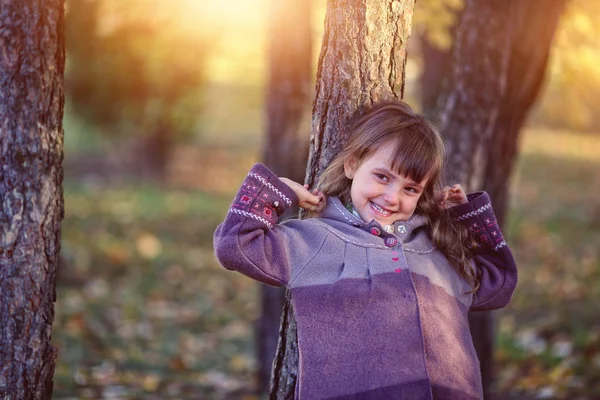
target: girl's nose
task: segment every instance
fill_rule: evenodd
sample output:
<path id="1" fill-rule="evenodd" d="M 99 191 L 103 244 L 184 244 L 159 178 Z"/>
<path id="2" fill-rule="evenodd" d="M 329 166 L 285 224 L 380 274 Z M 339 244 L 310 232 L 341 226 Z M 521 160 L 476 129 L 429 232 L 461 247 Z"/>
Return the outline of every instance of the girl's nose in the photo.
<path id="1" fill-rule="evenodd" d="M 395 190 L 388 190 L 384 195 L 384 201 L 389 205 L 396 205 L 399 201 L 399 193 Z"/>

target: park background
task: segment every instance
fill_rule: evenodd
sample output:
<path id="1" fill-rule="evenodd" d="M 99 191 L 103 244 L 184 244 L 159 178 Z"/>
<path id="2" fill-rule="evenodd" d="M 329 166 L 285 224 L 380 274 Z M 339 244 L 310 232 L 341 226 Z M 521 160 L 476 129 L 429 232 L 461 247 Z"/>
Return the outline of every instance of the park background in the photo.
<path id="1" fill-rule="evenodd" d="M 60 352 L 55 375 L 55 398 L 158 398 L 256 399 L 256 362 L 253 324 L 260 312 L 258 283 L 218 266 L 212 251 L 212 232 L 225 215 L 236 189 L 251 165 L 260 160 L 266 127 L 265 92 L 268 76 L 268 20 L 271 6 L 267 0 L 231 0 L 227 2 L 132 0 L 67 0 L 67 40 L 64 184 L 65 206 L 53 342 Z M 510 211 L 505 232 L 520 269 L 520 282 L 511 305 L 497 313 L 496 392 L 503 398 L 597 398 L 600 394 L 600 249 L 600 136 L 598 132 L 600 101 L 600 40 L 598 18 L 600 7 L 592 1 L 572 0 L 563 14 L 555 37 L 546 81 L 521 136 L 520 155 L 511 184 Z M 448 47 L 452 8 L 460 7 L 460 1 L 417 1 L 407 67 L 405 100 L 419 110 L 419 79 L 422 66 L 416 36 L 427 28 L 434 44 Z M 314 0 L 311 18 L 315 69 L 320 49 L 326 1 Z M 306 141 L 310 131 L 310 101 L 306 106 Z"/>

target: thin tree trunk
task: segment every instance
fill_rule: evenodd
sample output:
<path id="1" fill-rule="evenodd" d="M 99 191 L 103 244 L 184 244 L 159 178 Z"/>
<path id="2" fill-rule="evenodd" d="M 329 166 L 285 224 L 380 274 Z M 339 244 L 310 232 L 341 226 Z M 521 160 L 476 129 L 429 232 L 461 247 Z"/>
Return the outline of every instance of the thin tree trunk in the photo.
<path id="1" fill-rule="evenodd" d="M 65 58 L 64 47 L 64 4 L 62 0 L 0 0 L 0 150 L 0 202 L 2 209 L 0 216 L 0 399 L 51 399 L 57 350 L 50 343 L 54 315 L 55 283 L 60 245 L 60 222 L 63 216 L 62 180 L 63 138 L 62 122 L 64 102 L 63 75 Z"/>
<path id="2" fill-rule="evenodd" d="M 308 155 L 309 126 L 302 126 L 309 111 L 311 88 L 312 54 L 311 15 L 311 0 L 272 0 L 270 22 L 269 76 L 267 91 L 267 134 L 263 149 L 263 161 L 276 175 L 287 177 L 297 182 L 303 182 Z M 256 324 L 256 339 L 259 363 L 258 378 L 258 393 L 267 393 L 274 358 L 277 350 L 282 310 L 285 298 L 285 289 L 262 285 L 261 294 L 261 315 Z M 297 217 L 298 208 L 287 211 L 283 218 Z"/>
<path id="3" fill-rule="evenodd" d="M 503 227 L 507 208 L 508 183 L 517 153 L 518 135 L 528 112 L 538 94 L 546 69 L 549 51 L 559 18 L 567 0 L 537 1 L 524 2 L 516 0 L 502 2 L 467 0 L 457 31 L 453 51 L 453 66 L 439 101 L 441 129 L 446 141 L 448 157 L 446 176 L 449 182 L 459 182 L 465 184 L 468 190 L 487 190 L 493 199 L 495 212 L 499 223 Z M 485 398 L 489 398 L 494 374 L 493 354 L 494 332 L 494 321 L 491 313 L 472 313 L 469 318 L 474 344 L 480 360 Z"/>
<path id="4" fill-rule="evenodd" d="M 312 188 L 319 176 L 339 150 L 346 135 L 344 128 L 351 117 L 360 109 L 380 100 L 401 98 L 403 94 L 407 45 L 410 34 L 414 0 L 384 2 L 373 0 L 351 0 L 347 1 L 332 1 L 328 3 L 325 21 L 325 28 L 317 75 L 316 97 L 313 106 L 313 113 L 309 160 L 306 172 L 306 181 Z M 270 399 L 294 399 L 297 376 L 298 359 L 296 327 L 288 293 L 283 313 L 278 350 L 272 372 Z"/>

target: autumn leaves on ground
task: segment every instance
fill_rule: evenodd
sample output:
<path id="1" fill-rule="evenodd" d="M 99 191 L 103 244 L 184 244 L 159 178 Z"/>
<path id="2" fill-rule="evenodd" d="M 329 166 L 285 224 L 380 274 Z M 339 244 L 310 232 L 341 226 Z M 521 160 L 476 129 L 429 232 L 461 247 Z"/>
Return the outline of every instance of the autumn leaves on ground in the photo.
<path id="1" fill-rule="evenodd" d="M 129 181 L 106 187 L 100 179 L 71 179 L 67 168 L 65 187 L 65 215 L 53 341 L 60 351 L 55 378 L 55 398 L 114 398 L 253 399 L 255 359 L 252 323 L 259 313 L 257 283 L 219 267 L 212 253 L 212 233 L 231 201 L 231 194 L 257 156 L 256 148 L 226 152 L 196 150 L 196 157 L 176 157 L 172 169 L 183 180 L 183 171 L 198 171 L 203 190 L 192 188 L 190 175 L 183 182 L 172 182 L 161 188 Z M 600 294 L 600 198 L 598 169 L 600 165 L 600 136 L 528 129 L 524 135 L 522 154 L 512 188 L 512 208 L 507 235 L 520 266 L 520 283 L 511 306 L 498 313 L 497 390 L 505 398 L 592 398 L 600 396 L 600 325 L 596 312 Z"/>

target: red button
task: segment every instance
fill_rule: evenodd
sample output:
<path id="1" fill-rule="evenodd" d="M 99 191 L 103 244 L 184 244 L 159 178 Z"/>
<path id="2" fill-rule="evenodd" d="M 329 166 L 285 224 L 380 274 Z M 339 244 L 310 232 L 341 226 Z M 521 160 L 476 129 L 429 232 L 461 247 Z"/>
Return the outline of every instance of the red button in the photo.
<path id="1" fill-rule="evenodd" d="M 391 247 L 395 246 L 397 243 L 397 239 L 393 238 L 387 238 L 385 241 L 386 246 Z"/>

